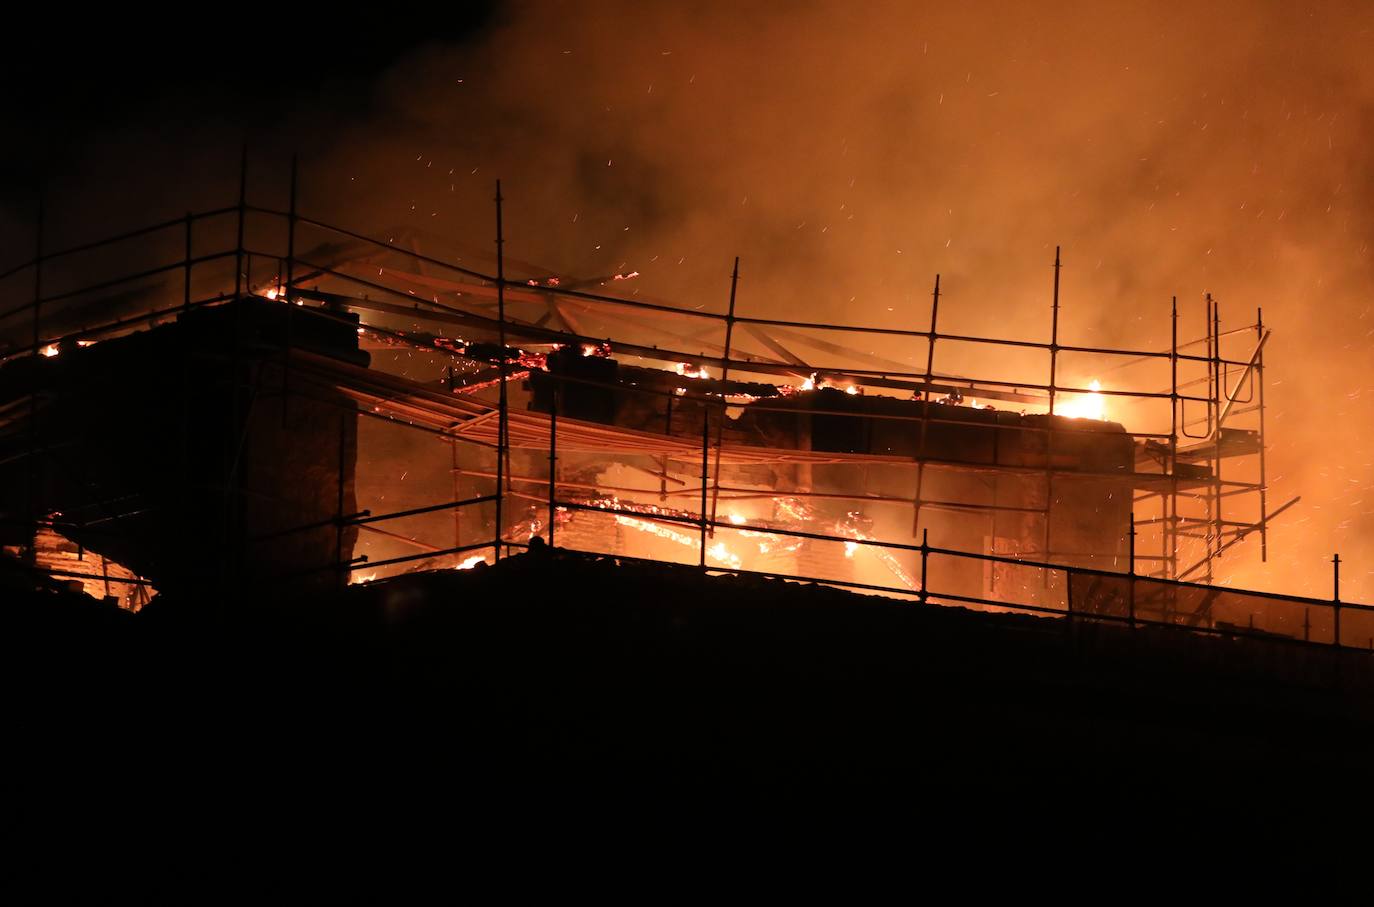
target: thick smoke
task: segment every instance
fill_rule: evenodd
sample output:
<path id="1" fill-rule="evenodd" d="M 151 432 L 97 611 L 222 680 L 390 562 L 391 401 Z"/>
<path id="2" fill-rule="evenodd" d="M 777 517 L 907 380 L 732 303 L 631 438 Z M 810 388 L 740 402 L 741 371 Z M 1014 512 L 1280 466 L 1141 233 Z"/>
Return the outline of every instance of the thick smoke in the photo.
<path id="1" fill-rule="evenodd" d="M 1267 568 L 1251 553 L 1228 554 L 1221 576 L 1248 586 L 1327 594 L 1329 553 L 1342 551 L 1350 597 L 1374 598 L 1374 478 L 1369 249 L 1374 97 L 1374 10 L 1361 3 L 1100 4 L 692 3 L 669 8 L 622 2 L 513 4 L 472 41 L 421 46 L 346 105 L 329 96 L 248 124 L 258 201 L 282 204 L 286 157 L 301 151 L 303 208 L 365 230 L 408 225 L 478 257 L 491 248 L 493 179 L 503 178 L 510 255 L 558 274 L 595 276 L 636 269 L 639 293 L 722 309 L 733 256 L 742 256 L 741 308 L 745 313 L 924 328 L 934 274 L 943 275 L 942 329 L 1048 340 L 1053 247 L 1064 246 L 1062 341 L 1164 350 L 1169 340 L 1169 297 L 1179 296 L 1183 337 L 1201 336 L 1203 292 L 1220 299 L 1224 330 L 1252 322 L 1259 306 L 1276 331 L 1268 350 L 1271 505 L 1301 493 L 1304 501 L 1275 523 Z M 99 234 L 81 214 L 93 195 L 136 222 L 231 198 L 239 128 L 211 112 L 195 123 L 103 137 L 72 165 L 58 219 Z M 293 44 L 303 67 L 313 54 L 345 51 Z"/>

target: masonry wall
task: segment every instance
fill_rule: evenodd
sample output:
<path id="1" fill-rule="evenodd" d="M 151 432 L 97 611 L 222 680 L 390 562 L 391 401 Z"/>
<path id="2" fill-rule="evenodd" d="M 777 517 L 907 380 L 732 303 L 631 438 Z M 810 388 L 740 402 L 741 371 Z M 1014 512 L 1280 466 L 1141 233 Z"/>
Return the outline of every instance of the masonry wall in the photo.
<path id="1" fill-rule="evenodd" d="M 258 299 L 190 312 L 177 323 L 83 348 L 64 349 L 53 358 L 18 360 L 0 371 L 0 448 L 0 499 L 9 544 L 25 542 L 24 524 L 32 513 L 86 526 L 66 534 L 85 548 L 117 561 L 165 590 L 251 587 L 257 591 L 326 588 L 339 582 L 336 562 L 350 558 L 356 530 L 331 522 L 340 513 L 354 513 L 353 473 L 356 456 L 356 407 L 333 388 L 309 385 L 282 365 L 286 343 L 359 361 L 355 328 L 307 316 L 295 307 Z M 37 411 L 30 411 L 29 393 L 38 391 Z"/>

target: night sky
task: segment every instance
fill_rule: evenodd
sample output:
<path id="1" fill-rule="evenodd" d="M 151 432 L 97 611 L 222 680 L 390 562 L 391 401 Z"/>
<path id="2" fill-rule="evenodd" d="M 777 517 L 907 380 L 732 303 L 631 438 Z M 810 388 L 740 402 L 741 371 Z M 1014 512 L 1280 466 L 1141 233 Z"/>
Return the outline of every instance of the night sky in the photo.
<path id="1" fill-rule="evenodd" d="M 723 306 L 732 257 L 742 256 L 741 307 L 749 313 L 924 328 L 931 279 L 941 272 L 948 297 L 945 329 L 1047 340 L 1052 250 L 1064 246 L 1064 331 L 1072 342 L 1165 348 L 1170 296 L 1179 296 L 1186 337 L 1201 334 L 1202 293 L 1221 300 L 1224 329 L 1250 322 L 1259 306 L 1276 331 L 1269 350 L 1272 501 L 1304 497 L 1274 528 L 1270 565 L 1228 554 L 1221 577 L 1249 586 L 1328 595 L 1330 552 L 1341 551 L 1351 595 L 1374 599 L 1374 387 L 1369 370 L 1374 302 L 1370 242 L 1374 229 L 1374 7 L 1360 3 L 775 4 L 510 3 L 490 2 L 426 9 L 302 12 L 267 6 L 187 9 L 184 22 L 156 22 L 144 15 L 61 11 L 6 39 L 7 140 L 0 144 L 0 269 L 30 256 L 38 184 L 45 185 L 49 243 L 73 242 L 232 201 L 240 146 L 249 144 L 252 201 L 282 205 L 289 156 L 300 154 L 302 210 L 373 233 L 400 226 L 433 234 L 455 255 L 490 250 L 492 180 L 504 180 L 511 255 L 557 273 L 590 276 L 637 269 L 639 293 L 688 305 Z"/>

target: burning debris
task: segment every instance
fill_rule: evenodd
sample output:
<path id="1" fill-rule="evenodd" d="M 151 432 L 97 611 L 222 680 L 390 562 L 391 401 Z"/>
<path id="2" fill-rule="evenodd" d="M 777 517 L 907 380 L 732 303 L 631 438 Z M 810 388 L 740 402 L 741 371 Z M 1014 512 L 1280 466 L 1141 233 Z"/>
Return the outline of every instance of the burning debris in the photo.
<path id="1" fill-rule="evenodd" d="M 699 366 L 686 363 L 677 363 L 674 368 L 676 374 L 684 377 L 700 379 L 709 379 L 711 376 L 705 366 Z"/>
<path id="2" fill-rule="evenodd" d="M 858 551 L 870 551 L 904 588 L 916 590 L 916 582 L 891 554 L 880 548 L 859 544 L 874 539 L 864 530 L 871 530 L 874 522 L 858 511 L 850 511 L 834 522 L 826 523 L 811 506 L 798 498 L 781 495 L 770 499 L 774 519 L 748 517 L 733 511 L 724 515 L 725 525 L 711 531 L 725 533 L 735 540 L 732 544 L 720 538 L 708 542 L 705 551 L 707 566 L 797 575 L 799 567 L 778 568 L 788 560 L 809 558 L 812 548 L 835 544 L 789 533 L 847 536 L 860 541 L 843 541 L 845 559 L 853 559 Z M 573 501 L 578 507 L 612 512 L 617 525 L 697 551 L 701 550 L 702 534 L 691 525 L 700 523 L 700 515 L 690 511 L 634 502 L 607 495 Z"/>
<path id="3" fill-rule="evenodd" d="M 83 547 L 54 528 L 61 520 L 61 513 L 51 513 L 46 518 L 47 523 L 38 528 L 29 547 L 5 546 L 2 554 L 18 561 L 31 557 L 34 566 L 74 591 L 79 591 L 94 599 L 113 602 L 125 610 L 138 611 L 157 593 L 156 589 L 143 577 L 114 560 Z"/>

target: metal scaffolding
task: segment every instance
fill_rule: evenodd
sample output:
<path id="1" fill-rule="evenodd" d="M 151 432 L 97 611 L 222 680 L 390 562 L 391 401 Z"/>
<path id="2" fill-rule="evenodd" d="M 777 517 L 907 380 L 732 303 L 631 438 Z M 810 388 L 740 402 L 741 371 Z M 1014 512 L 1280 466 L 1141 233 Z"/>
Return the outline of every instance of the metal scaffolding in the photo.
<path id="1" fill-rule="evenodd" d="M 39 355 L 173 321 L 191 310 L 254 297 L 297 307 L 304 317 L 338 321 L 364 314 L 360 335 L 390 348 L 423 351 L 447 361 L 446 388 L 338 361 L 283 344 L 280 359 L 283 420 L 288 399 L 326 385 L 358 404 L 357 415 L 441 438 L 454 450 L 445 500 L 380 514 L 344 512 L 342 438 L 335 563 L 302 568 L 334 570 L 342 582 L 357 572 L 490 550 L 492 561 L 532 540 L 513 536 L 508 501 L 532 499 L 548 510 L 538 534 L 553 545 L 560 513 L 605 509 L 570 499 L 579 486 L 558 476 L 562 456 L 600 450 L 650 457 L 659 464 L 660 500 L 697 498 L 699 510 L 640 514 L 647 522 L 695 527 L 701 569 L 731 569 L 708 561 L 707 538 L 739 527 L 717 519 L 720 501 L 747 500 L 759 491 L 722 483 L 722 464 L 879 465 L 912 469 L 912 494 L 901 497 L 797 491 L 788 495 L 910 505 L 914 544 L 769 527 L 773 535 L 878 548 L 920 558 L 919 588 L 901 588 L 820 578 L 824 582 L 919 599 L 1143 623 L 1142 604 L 1150 601 L 1158 623 L 1214 631 L 1214 561 L 1256 533 L 1267 560 L 1269 522 L 1298 501 L 1269 510 L 1265 453 L 1264 349 L 1270 335 L 1262 320 L 1223 332 L 1219 303 L 1206 296 L 1203 338 L 1180 343 L 1178 302 L 1172 305 L 1169 350 L 1072 346 L 1060 343 L 1060 251 L 1055 252 L 1048 341 L 971 336 L 939 331 L 940 279 L 935 276 L 927 329 L 830 324 L 745 316 L 738 311 L 739 260 L 730 275 L 728 305 L 723 314 L 507 276 L 501 186 L 495 191 L 495 275 L 313 219 L 298 212 L 295 160 L 286 211 L 249 204 L 245 163 L 236 205 L 181 217 L 100 241 L 52 251 L 39 242 L 33 259 L 0 275 L 0 294 L 28 273 L 32 296 L 0 312 L 1 361 Z M 909 422 L 918 438 L 914 458 L 752 446 L 725 438 L 729 397 L 749 377 L 896 392 L 919 402 L 908 414 L 827 414 Z M 1130 551 L 1124 573 L 1074 565 L 1077 552 L 1055 549 L 1050 517 L 1058 481 L 1067 475 L 1117 480 L 1132 493 L 1132 522 L 1119 530 Z M 1099 474 L 1056 461 L 1066 430 L 1057 409 L 1069 398 L 1098 394 L 1127 405 L 1151 401 L 1169 406 L 1168 430 L 1125 432 L 1135 452 L 1131 471 Z M 546 371 L 555 388 L 548 413 L 511 410 L 507 388 L 532 370 L 521 347 L 607 346 L 619 356 L 657 364 L 692 363 L 682 389 L 635 388 Z M 968 398 L 1045 410 L 1048 419 L 996 426 L 1044 438 L 1043 466 L 969 462 L 928 455 L 931 426 L 964 423 L 938 414 L 936 403 Z M 1060 607 L 990 600 L 928 589 L 925 569 L 932 558 L 971 559 L 1020 567 L 1059 577 L 1065 595 Z M 930 546 L 922 508 L 1037 515 L 1043 526 L 1041 547 L 1013 556 Z M 182 253 L 173 260 L 70 288 L 46 289 L 48 272 L 65 260 L 174 234 Z M 564 403 L 571 385 L 665 397 L 665 430 L 651 433 L 571 417 Z M 1042 483 L 1041 505 L 933 499 L 925 491 L 929 469 L 1032 476 Z M 1046 381 L 1012 381 L 937 372 L 937 346 L 950 343 L 1042 354 L 1049 370 Z M 1169 387 L 1096 389 L 1061 383 L 1061 357 L 1069 353 L 1168 367 Z M 418 548 L 421 553 L 373 561 L 345 556 L 342 533 L 350 526 Z M 377 524 L 447 510 L 454 512 L 452 544 L 425 543 Z M 923 370 L 825 339 L 833 334 L 880 337 L 896 344 L 925 344 Z M 236 528 L 241 497 L 231 463 L 224 492 L 223 572 L 230 574 L 248 542 Z M 1312 610 L 1333 610 L 1331 643 L 1362 647 L 1364 639 L 1340 637 L 1339 610 L 1370 611 L 1360 605 L 1226 591 L 1302 606 L 1309 639 Z M 491 533 L 464 544 L 460 511 L 491 506 Z M 547 450 L 547 475 L 515 475 L 511 450 Z M 701 408 L 700 438 L 673 434 L 673 406 Z M 42 457 L 39 390 L 34 390 L 27 425 L 30 463 Z M 217 237 L 228 222 L 234 246 L 196 255 L 199 230 Z M 457 444 L 487 452 L 492 468 L 460 467 Z M 128 288 L 139 288 L 135 314 L 126 300 L 111 318 L 103 302 Z M 7 518 L 60 531 L 63 524 L 30 509 Z M 231 425 L 259 395 L 235 384 Z M 697 488 L 670 474 L 670 464 L 700 463 Z M 1122 437 L 1120 426 L 1082 422 L 1072 432 Z M 802 346 L 845 361 L 816 363 L 796 352 Z M 759 398 L 747 405 L 756 412 L 796 412 Z M 618 325 L 620 336 L 595 336 L 597 323 Z M 478 483 L 484 493 L 462 496 L 463 481 Z M 1126 611 L 1119 615 L 1104 603 L 1118 594 Z M 28 332 L 12 329 L 23 315 L 33 319 Z M 480 397 L 492 385 L 499 397 L 493 405 Z M 1154 538 L 1157 547 L 1138 546 L 1137 534 Z M 1180 377 L 1180 367 L 1203 373 L 1201 378 Z M 118 512 L 99 517 L 117 528 Z M 401 318 L 415 329 L 388 327 Z"/>

